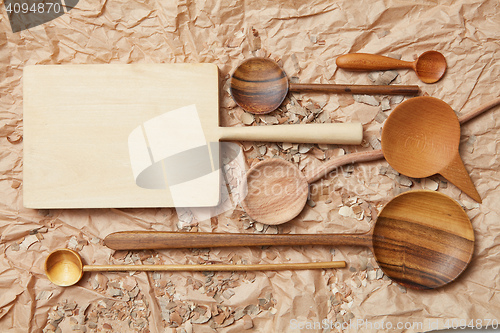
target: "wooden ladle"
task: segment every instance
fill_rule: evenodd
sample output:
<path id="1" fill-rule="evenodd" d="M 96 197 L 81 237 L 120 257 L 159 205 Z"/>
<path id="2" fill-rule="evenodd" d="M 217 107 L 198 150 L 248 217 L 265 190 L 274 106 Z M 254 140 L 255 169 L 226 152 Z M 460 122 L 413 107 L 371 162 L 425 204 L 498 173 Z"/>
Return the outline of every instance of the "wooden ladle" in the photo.
<path id="1" fill-rule="evenodd" d="M 377 262 L 386 275 L 398 283 L 413 289 L 429 289 L 441 287 L 456 279 L 465 269 L 471 260 L 474 248 L 474 232 L 467 215 L 457 202 L 445 195 L 435 191 L 417 190 L 400 194 L 387 203 L 380 213 L 372 230 L 362 234 L 245 234 L 162 232 L 120 232 L 108 235 L 104 241 L 105 245 L 116 250 L 219 247 L 320 245 L 331 246 L 345 245 L 364 246 L 371 249 Z"/>
<path id="2" fill-rule="evenodd" d="M 365 71 L 376 70 L 403 69 L 413 69 L 422 82 L 427 83 L 434 83 L 440 80 L 446 71 L 447 65 L 445 57 L 440 53 L 436 51 L 427 51 L 422 54 L 413 62 L 404 61 L 388 57 L 378 55 L 362 53 L 356 53 L 339 56 L 336 60 L 337 66 L 344 69 Z"/>
<path id="3" fill-rule="evenodd" d="M 278 108 L 284 100 L 288 91 L 297 92 L 351 93 L 356 94 L 411 95 L 417 95 L 420 91 L 418 86 L 374 85 L 350 85 L 328 84 L 307 84 L 289 83 L 286 73 L 283 70 L 275 61 L 267 58 L 252 58 L 245 61 L 238 66 L 232 75 L 230 81 L 230 92 L 236 103 L 246 111 L 255 114 L 264 114 L 269 113 Z"/>
<path id="4" fill-rule="evenodd" d="M 416 97 L 402 103 L 394 109 L 384 125 L 382 133 L 382 149 L 371 151 L 348 154 L 331 160 L 306 175 L 302 174 L 294 164 L 278 158 L 266 160 L 255 165 L 247 172 L 244 198 L 241 203 L 245 211 L 253 220 L 270 225 L 277 225 L 291 220 L 303 210 L 309 194 L 308 185 L 320 179 L 341 166 L 353 163 L 373 161 L 385 157 L 391 166 L 399 172 L 409 177 L 422 178 L 439 173 L 475 200 L 482 202 L 460 158 L 458 148 L 460 137 L 460 123 L 470 120 L 496 105 L 500 104 L 500 98 L 485 104 L 457 119 L 453 110 L 443 101 L 430 97 Z"/>
<path id="5" fill-rule="evenodd" d="M 84 272 L 106 272 L 129 271 L 231 271 L 239 271 L 292 270 L 319 269 L 332 268 L 343 268 L 347 264 L 343 261 L 320 262 L 304 263 L 268 264 L 227 265 L 223 264 L 191 265 L 83 265 L 82 259 L 78 253 L 70 249 L 62 249 L 51 252 L 45 261 L 44 268 L 46 275 L 51 282 L 59 286 L 70 286 L 76 284 L 82 277 Z"/>

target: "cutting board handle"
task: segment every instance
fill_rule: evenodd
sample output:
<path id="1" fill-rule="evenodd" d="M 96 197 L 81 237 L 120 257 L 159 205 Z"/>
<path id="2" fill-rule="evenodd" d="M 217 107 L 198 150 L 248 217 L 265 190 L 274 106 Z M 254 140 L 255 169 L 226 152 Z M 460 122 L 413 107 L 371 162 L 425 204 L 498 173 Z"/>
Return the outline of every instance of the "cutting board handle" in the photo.
<path id="1" fill-rule="evenodd" d="M 329 123 L 325 124 L 306 124 L 290 125 L 268 126 L 229 127 L 220 127 L 220 141 L 253 141 L 276 142 L 304 143 L 319 144 L 345 144 L 360 145 L 363 138 L 363 129 L 361 123 Z"/>

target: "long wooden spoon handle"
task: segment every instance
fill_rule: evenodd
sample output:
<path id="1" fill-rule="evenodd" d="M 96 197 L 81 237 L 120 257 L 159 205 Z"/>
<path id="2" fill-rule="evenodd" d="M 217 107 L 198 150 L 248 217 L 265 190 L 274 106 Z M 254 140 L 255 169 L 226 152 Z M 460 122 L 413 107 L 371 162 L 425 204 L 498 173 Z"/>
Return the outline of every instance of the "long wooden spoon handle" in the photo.
<path id="1" fill-rule="evenodd" d="M 331 172 L 336 169 L 342 166 L 354 163 L 363 162 L 373 161 L 378 160 L 384 158 L 383 151 L 379 149 L 377 150 L 363 152 L 353 153 L 334 158 L 323 164 L 311 173 L 306 175 L 306 179 L 310 184 L 324 177 Z"/>
<path id="2" fill-rule="evenodd" d="M 341 93 L 362 94 L 367 94 L 374 95 L 378 94 L 385 95 L 408 95 L 412 96 L 420 94 L 420 90 L 418 85 L 354 85 L 332 84 L 308 84 L 290 83 L 289 90 L 293 92 L 311 92 L 332 93 L 343 94 Z"/>
<path id="3" fill-rule="evenodd" d="M 396 59 L 384 56 L 371 54 L 361 53 L 353 53 L 340 56 L 336 59 L 336 63 L 338 67 L 349 70 L 369 71 L 374 70 L 380 70 L 399 69 L 404 68 L 409 69 L 413 69 L 413 62 L 409 62 Z"/>
<path id="4" fill-rule="evenodd" d="M 352 144 L 357 145 L 361 143 L 363 136 L 363 129 L 361 123 L 336 123 L 314 124 L 281 125 L 275 126 L 258 126 L 236 127 L 219 127 L 219 137 L 221 141 L 254 141 L 277 142 L 306 143 L 331 144 Z"/>
<path id="5" fill-rule="evenodd" d="M 373 161 L 384 158 L 383 151 L 381 149 L 372 151 L 355 153 L 349 154 L 332 159 L 305 176 L 307 180 L 310 184 L 324 177 L 334 170 L 342 166 L 354 163 Z M 478 107 L 475 109 L 460 116 L 458 121 L 462 124 L 482 114 L 486 111 L 496 106 L 500 105 L 500 97 L 499 97 Z"/>
<path id="6" fill-rule="evenodd" d="M 216 264 L 194 265 L 89 265 L 83 266 L 83 271 L 88 272 L 106 272 L 129 271 L 267 271 L 290 270 L 328 269 L 329 268 L 343 268 L 347 265 L 345 261 L 332 261 L 328 262 L 295 263 L 275 264 Z"/>
<path id="7" fill-rule="evenodd" d="M 486 111 L 498 105 L 500 105 L 500 97 L 493 100 L 482 105 L 471 111 L 459 116 L 459 122 L 462 124 L 480 115 Z"/>
<path id="8" fill-rule="evenodd" d="M 111 249 L 122 250 L 185 248 L 229 247 L 254 246 L 285 246 L 308 245 L 348 245 L 369 246 L 371 239 L 371 235 L 367 234 L 254 234 L 234 233 L 168 232 L 146 231 L 136 231 L 134 232 L 119 232 L 108 235 L 104 240 L 104 244 Z"/>

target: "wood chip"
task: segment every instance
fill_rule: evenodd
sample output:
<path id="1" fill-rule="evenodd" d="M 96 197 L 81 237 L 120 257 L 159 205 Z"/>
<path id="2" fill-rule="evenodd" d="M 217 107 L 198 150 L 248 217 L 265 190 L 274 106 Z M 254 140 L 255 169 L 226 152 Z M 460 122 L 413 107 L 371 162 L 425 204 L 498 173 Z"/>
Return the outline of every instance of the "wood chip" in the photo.
<path id="1" fill-rule="evenodd" d="M 20 247 L 19 243 L 15 242 L 11 244 L 10 249 L 13 251 L 19 251 L 20 249 Z"/>
<path id="2" fill-rule="evenodd" d="M 261 119 L 264 123 L 273 125 L 278 124 L 279 124 L 277 117 L 273 116 L 260 116 Z"/>
<path id="3" fill-rule="evenodd" d="M 247 305 L 244 309 L 245 314 L 247 314 L 253 316 L 257 315 L 260 311 L 259 307 L 258 306 L 254 304 L 249 304 L 251 305 Z"/>
<path id="4" fill-rule="evenodd" d="M 294 52 L 291 56 L 291 59 L 294 66 L 294 68 L 296 72 L 300 72 L 300 65 L 297 57 L 295 53 Z"/>
<path id="5" fill-rule="evenodd" d="M 254 325 L 253 324 L 252 318 L 248 315 L 245 315 L 242 317 L 243 321 L 243 328 L 247 330 L 253 328 Z"/>
<path id="6" fill-rule="evenodd" d="M 466 148 L 468 152 L 472 154 L 474 150 L 474 143 L 475 143 L 477 139 L 475 135 L 471 135 L 467 141 L 466 144 Z"/>
<path id="7" fill-rule="evenodd" d="M 229 299 L 236 294 L 235 293 L 233 290 L 229 289 L 228 289 L 226 290 L 222 293 L 222 295 L 225 299 Z"/>
<path id="8" fill-rule="evenodd" d="M 377 123 L 382 123 L 388 118 L 387 114 L 386 114 L 382 112 L 378 112 L 376 116 L 375 117 L 375 121 L 379 122 Z"/>
<path id="9" fill-rule="evenodd" d="M 390 104 L 399 104 L 404 100 L 404 96 L 400 95 L 395 95 L 390 97 Z"/>
<path id="10" fill-rule="evenodd" d="M 39 239 L 35 236 L 37 235 L 28 235 L 19 246 L 21 250 L 26 250 L 33 244 L 39 241 Z"/>
<path id="11" fill-rule="evenodd" d="M 347 206 L 342 206 L 341 208 L 340 206 L 339 213 L 340 215 L 346 217 L 354 217 L 354 213 L 351 207 Z"/>
<path id="12" fill-rule="evenodd" d="M 375 136 L 370 136 L 368 139 L 368 141 L 370 145 L 373 149 L 381 149 L 381 141 Z"/>
<path id="13" fill-rule="evenodd" d="M 408 177 L 403 175 L 398 175 L 395 180 L 396 180 L 396 182 L 402 186 L 409 187 L 413 185 L 413 184 L 412 180 Z"/>
<path id="14" fill-rule="evenodd" d="M 387 98 L 383 98 L 385 99 L 382 99 L 380 106 L 382 111 L 387 111 L 391 109 L 390 102 L 391 101 Z"/>
<path id="15" fill-rule="evenodd" d="M 243 124 L 248 125 L 252 125 L 250 124 L 254 123 L 255 119 L 254 115 L 247 112 L 244 112 L 241 116 L 241 118 L 240 118 Z"/>
<path id="16" fill-rule="evenodd" d="M 378 106 L 380 103 L 374 96 L 370 95 L 364 95 L 354 94 L 353 97 L 356 102 L 362 103 L 374 106 Z"/>
<path id="17" fill-rule="evenodd" d="M 423 187 L 424 189 L 433 190 L 431 191 L 436 191 L 439 187 L 439 183 L 433 180 L 428 178 L 424 178 L 425 179 L 422 179 Z"/>
<path id="18" fill-rule="evenodd" d="M 197 315 L 197 316 L 192 318 L 190 321 L 193 324 L 203 324 L 207 322 L 211 319 L 211 317 L 203 315 Z"/>
<path id="19" fill-rule="evenodd" d="M 342 94 L 343 95 L 339 95 L 338 99 L 339 105 L 340 107 L 344 108 L 351 105 L 355 103 L 355 101 L 352 95 Z"/>
<path id="20" fill-rule="evenodd" d="M 313 144 L 299 144 L 299 153 L 301 154 L 305 154 L 309 152 L 314 146 Z"/>
<path id="21" fill-rule="evenodd" d="M 53 293 L 49 291 L 43 290 L 45 291 L 41 291 L 36 297 L 36 300 L 47 300 L 51 297 Z"/>
<path id="22" fill-rule="evenodd" d="M 480 207 L 479 206 L 479 203 L 466 200 L 464 200 L 463 202 L 463 206 L 467 209 L 470 210 L 476 208 Z"/>
<path id="23" fill-rule="evenodd" d="M 181 316 L 175 311 L 170 314 L 170 323 L 176 327 L 180 326 L 182 324 L 183 320 Z"/>
<path id="24" fill-rule="evenodd" d="M 245 310 L 241 308 L 237 309 L 236 310 L 234 313 L 234 319 L 236 320 L 238 320 L 244 317 L 242 316 L 245 316 Z"/>

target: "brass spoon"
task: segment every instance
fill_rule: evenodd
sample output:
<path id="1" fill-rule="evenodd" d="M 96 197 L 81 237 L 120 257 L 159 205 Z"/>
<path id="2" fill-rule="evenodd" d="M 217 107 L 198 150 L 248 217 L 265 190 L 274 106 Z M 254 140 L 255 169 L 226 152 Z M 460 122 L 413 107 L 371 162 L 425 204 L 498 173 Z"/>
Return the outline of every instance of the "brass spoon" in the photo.
<path id="1" fill-rule="evenodd" d="M 340 246 L 340 245 L 363 246 L 371 249 L 377 262 L 386 275 L 399 284 L 415 289 L 429 289 L 441 287 L 455 280 L 465 269 L 471 260 L 474 248 L 474 232 L 468 216 L 456 201 L 441 193 L 432 191 L 416 190 L 400 194 L 387 203 L 380 213 L 373 228 L 369 232 L 361 234 L 266 234 L 163 232 L 120 232 L 108 235 L 104 241 L 105 245 L 116 250 L 217 247 L 262 246 L 286 246 L 309 245 Z"/>
<path id="2" fill-rule="evenodd" d="M 356 53 L 339 56 L 336 60 L 337 66 L 344 69 L 365 71 L 376 70 L 403 69 L 413 69 L 422 82 L 427 83 L 434 83 L 440 80 L 443 76 L 447 68 L 446 58 L 440 53 L 436 51 L 427 51 L 422 54 L 413 62 L 404 61 L 388 57 L 378 55 L 362 53 Z"/>
<path id="3" fill-rule="evenodd" d="M 106 272 L 129 271 L 239 271 L 292 270 L 335 268 L 341 268 L 345 267 L 345 261 L 277 264 L 235 265 L 214 264 L 210 265 L 84 265 L 80 256 L 77 252 L 69 249 L 59 249 L 50 253 L 45 261 L 44 268 L 46 275 L 51 282 L 59 286 L 70 286 L 76 284 L 82 277 L 84 272 Z"/>
<path id="4" fill-rule="evenodd" d="M 278 108 L 284 100 L 288 91 L 297 92 L 351 93 L 356 94 L 411 95 L 417 95 L 420 91 L 418 86 L 374 85 L 350 85 L 328 84 L 303 84 L 289 83 L 286 73 L 283 70 L 275 61 L 267 58 L 251 58 L 240 64 L 232 75 L 230 82 L 230 91 L 233 98 L 238 105 L 248 112 L 256 114 L 264 114 L 269 113 Z"/>
<path id="5" fill-rule="evenodd" d="M 296 217 L 304 209 L 309 193 L 309 185 L 325 176 L 332 171 L 344 165 L 360 162 L 374 161 L 385 157 L 391 166 L 399 172 L 409 177 L 422 178 L 439 173 L 475 200 L 482 202 L 460 158 L 458 150 L 460 135 L 460 123 L 470 120 L 496 105 L 500 104 L 500 98 L 481 106 L 457 119 L 452 109 L 443 101 L 430 97 L 416 97 L 404 102 L 394 109 L 384 125 L 382 133 L 382 149 L 349 154 L 332 159 L 306 175 L 302 174 L 294 164 L 278 158 L 268 159 L 253 166 L 247 173 L 244 197 L 242 207 L 253 220 L 266 224 L 275 225 L 287 222 Z"/>

